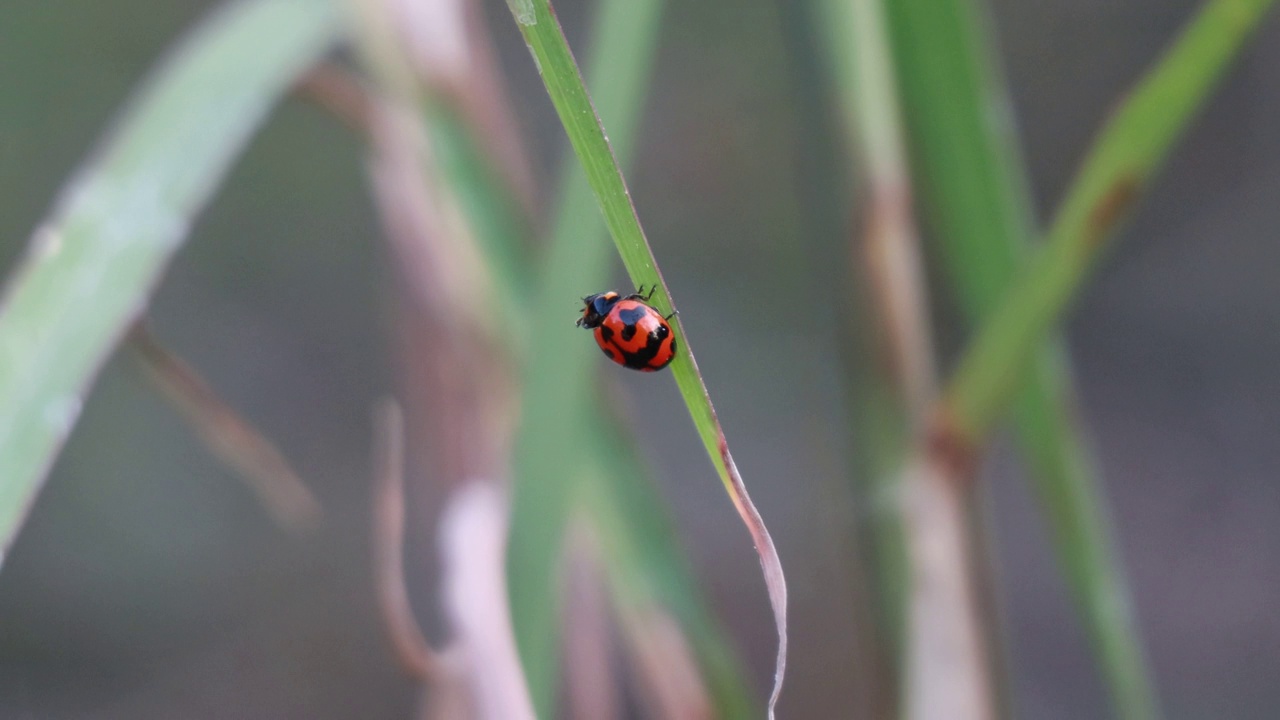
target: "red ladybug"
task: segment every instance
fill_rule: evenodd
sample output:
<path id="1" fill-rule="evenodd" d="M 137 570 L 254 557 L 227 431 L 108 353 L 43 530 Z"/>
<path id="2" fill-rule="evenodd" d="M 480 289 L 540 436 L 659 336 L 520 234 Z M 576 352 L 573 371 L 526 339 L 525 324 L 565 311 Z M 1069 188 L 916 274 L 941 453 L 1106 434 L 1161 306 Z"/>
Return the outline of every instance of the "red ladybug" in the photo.
<path id="1" fill-rule="evenodd" d="M 621 298 L 617 292 L 610 291 L 583 298 L 584 306 L 582 317 L 576 322 L 577 326 L 594 330 L 595 338 L 605 355 L 615 362 L 626 367 L 646 372 L 657 371 L 667 366 L 673 359 L 677 349 L 676 339 L 668 322 L 670 315 L 665 317 L 647 303 L 657 286 L 645 296 L 642 287 L 637 293 Z"/>

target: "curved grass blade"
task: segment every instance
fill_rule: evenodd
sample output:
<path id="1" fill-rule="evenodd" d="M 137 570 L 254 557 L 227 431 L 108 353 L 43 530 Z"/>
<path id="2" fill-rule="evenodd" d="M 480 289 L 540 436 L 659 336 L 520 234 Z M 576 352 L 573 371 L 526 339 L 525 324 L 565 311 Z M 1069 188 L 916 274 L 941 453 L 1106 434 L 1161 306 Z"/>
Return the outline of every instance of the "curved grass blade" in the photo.
<path id="1" fill-rule="evenodd" d="M 595 423 L 593 383 L 585 382 L 595 357 L 570 321 L 573 309 L 564 302 L 563 291 L 580 293 L 599 284 L 608 274 L 608 247 L 599 242 L 600 229 L 591 190 L 580 172 L 566 172 L 538 290 L 520 431 L 517 435 L 508 569 L 518 644 L 538 717 L 556 717 L 563 615 L 558 609 L 563 577 L 557 571 L 561 562 L 564 534 L 582 485 L 590 480 L 583 464 L 595 451 L 595 444 L 581 441 Z M 612 120 L 620 157 L 632 155 L 662 2 L 617 0 L 601 4 L 593 38 L 596 51 L 590 61 L 591 76 L 603 87 L 599 105 Z M 600 525 L 600 531 L 626 529 Z"/>
<path id="2" fill-rule="evenodd" d="M 610 247 L 599 239 L 604 229 L 592 191 L 574 158 L 569 158 L 533 316 L 534 327 L 515 462 L 515 481 L 509 569 L 513 613 L 522 656 L 540 717 L 554 717 L 563 613 L 557 609 L 564 528 L 574 512 L 585 514 L 600 536 L 615 604 L 632 608 L 669 609 L 692 644 L 717 717 L 746 717 L 754 714 L 738 662 L 697 591 L 697 583 L 676 541 L 664 508 L 640 462 L 598 402 L 595 384 L 582 381 L 598 367 L 599 354 L 573 325 L 564 298 L 602 286 L 608 276 Z M 662 10 L 663 0 L 605 0 L 597 9 L 587 67 L 599 113 L 609 121 L 614 148 L 623 167 L 632 158 Z"/>
<path id="3" fill-rule="evenodd" d="M 179 246 L 196 214 L 205 206 L 234 159 L 277 100 L 336 40 L 340 26 L 338 12 L 325 0 L 253 0 L 231 4 L 213 14 L 171 53 L 128 106 L 100 147 L 68 183 L 49 216 L 35 231 L 26 258 L 8 283 L 0 310 L 0 552 L 7 553 L 42 481 L 74 423 L 96 371 L 144 307 L 169 258 Z"/>
<path id="4" fill-rule="evenodd" d="M 582 381 L 591 375 L 596 355 L 569 320 L 576 308 L 565 305 L 566 288 L 572 301 L 608 277 L 608 246 L 598 241 L 601 229 L 592 191 L 581 172 L 573 172 L 568 164 L 539 288 L 514 463 L 513 513 L 508 563 L 513 613 L 519 648 L 539 717 L 554 717 L 560 670 L 559 653 L 563 615 L 559 609 L 563 539 L 581 486 L 591 480 L 585 466 L 596 445 L 582 440 L 598 421 L 593 383 Z M 593 35 L 593 54 L 588 66 L 599 89 L 600 110 L 611 119 L 619 156 L 625 161 L 632 153 L 661 10 L 662 1 L 605 0 L 600 7 Z M 624 526 L 599 524 L 602 532 L 625 530 Z"/>
<path id="5" fill-rule="evenodd" d="M 672 309 L 671 300 L 632 205 L 626 185 L 558 23 L 547 0 L 510 0 L 509 5 L 537 64 L 549 94 L 596 197 L 619 252 L 634 284 L 657 286 L 656 307 Z M 786 587 L 780 560 L 762 519 L 751 501 L 735 465 L 677 315 L 673 324 L 682 348 L 670 367 L 697 429 L 731 499 L 755 541 L 770 598 L 779 637 L 774 686 L 769 703 L 771 717 L 780 691 L 786 663 Z"/>

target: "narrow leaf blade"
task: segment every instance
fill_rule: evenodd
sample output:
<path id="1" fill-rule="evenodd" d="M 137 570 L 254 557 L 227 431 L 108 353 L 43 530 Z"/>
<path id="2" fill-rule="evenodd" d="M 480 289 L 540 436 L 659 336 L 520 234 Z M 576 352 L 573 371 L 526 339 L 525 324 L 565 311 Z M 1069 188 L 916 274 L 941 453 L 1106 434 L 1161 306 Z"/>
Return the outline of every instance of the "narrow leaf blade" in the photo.
<path id="1" fill-rule="evenodd" d="M 671 298 L 635 212 L 626 184 L 549 1 L 533 0 L 535 14 L 529 18 L 512 5 L 517 24 L 531 50 L 549 94 L 586 175 L 632 281 L 637 285 L 655 286 L 654 305 L 665 312 L 673 309 Z M 763 520 L 751 500 L 734 463 L 678 316 L 672 321 L 679 349 L 670 369 L 706 449 L 734 505 L 752 535 L 762 567 L 779 638 L 775 669 L 775 681 L 769 704 L 770 717 L 779 696 L 785 671 L 787 638 L 786 623 L 787 590 L 780 560 Z"/>

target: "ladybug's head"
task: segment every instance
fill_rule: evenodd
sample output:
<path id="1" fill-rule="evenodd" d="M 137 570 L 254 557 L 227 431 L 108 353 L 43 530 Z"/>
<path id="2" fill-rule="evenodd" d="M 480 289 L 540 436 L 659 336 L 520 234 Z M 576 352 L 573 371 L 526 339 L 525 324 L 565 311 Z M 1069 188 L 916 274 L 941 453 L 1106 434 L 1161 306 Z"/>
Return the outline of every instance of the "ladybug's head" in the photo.
<path id="1" fill-rule="evenodd" d="M 590 329 L 600 326 L 609 312 L 619 299 L 618 292 L 608 291 L 583 298 L 584 308 L 581 318 L 576 322 L 576 326 Z"/>

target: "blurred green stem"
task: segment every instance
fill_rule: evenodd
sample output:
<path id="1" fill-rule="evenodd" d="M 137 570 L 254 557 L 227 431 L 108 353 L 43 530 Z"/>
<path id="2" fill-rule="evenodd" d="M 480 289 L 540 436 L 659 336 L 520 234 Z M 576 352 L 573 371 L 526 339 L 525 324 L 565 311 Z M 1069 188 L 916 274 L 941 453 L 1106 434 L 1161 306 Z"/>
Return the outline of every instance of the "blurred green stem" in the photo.
<path id="1" fill-rule="evenodd" d="M 984 324 L 963 358 L 944 396 L 940 432 L 950 437 L 949 446 L 973 448 L 983 440 L 1013 394 L 1029 379 L 1032 384 L 1016 405 L 1021 432 L 1041 481 L 1039 486 L 1068 578 L 1085 606 L 1091 630 L 1122 718 L 1150 718 L 1159 714 L 1145 670 L 1125 592 L 1111 551 L 1104 511 L 1092 483 L 1087 453 L 1070 449 L 1080 446 L 1072 420 L 1065 410 L 1065 372 L 1046 359 L 1027 368 L 1109 238 L 1270 6 L 1270 0 L 1216 0 L 1208 2 L 1168 53 L 1142 81 L 1102 131 L 1047 234 L 1046 244 Z"/>
<path id="2" fill-rule="evenodd" d="M 987 317 L 1001 300 L 1023 258 L 1033 230 L 1025 171 L 1018 153 L 1009 103 L 991 52 L 995 37 L 979 8 L 961 0 L 940 0 L 928 9 L 911 3 L 890 3 L 887 7 L 915 164 L 915 184 L 934 227 L 945 270 L 953 282 L 962 308 L 975 324 Z M 1128 608 L 1124 575 L 1109 538 L 1106 508 L 1072 412 L 1071 381 L 1060 343 L 1051 342 L 1036 356 L 1034 369 L 1019 393 L 1014 409 L 1016 434 L 1038 491 L 1041 510 L 1050 521 L 1054 548 L 1083 615 L 1120 718 L 1149 718 L 1155 715 L 1155 702 L 1142 657 L 1136 625 Z M 1002 646 L 992 627 L 992 648 Z"/>
<path id="3" fill-rule="evenodd" d="M 1118 179 L 1122 165 L 1098 160 L 1103 151 L 1116 157 L 1120 145 L 1130 144 L 1128 159 L 1144 178 L 1163 155 L 1228 58 L 1260 16 L 1265 3 L 1232 2 L 1208 7 L 1202 20 L 1122 112 L 1134 138 L 1115 135 L 1119 116 L 1098 146 L 1069 201 L 1050 235 L 1058 257 L 1040 261 L 1037 277 L 1024 277 L 1017 298 L 1004 304 L 998 332 L 991 329 L 966 359 L 959 384 L 952 384 L 952 415 L 942 418 L 956 424 L 962 447 L 981 441 L 1007 395 L 1021 389 L 1014 404 L 1016 428 L 1037 483 L 1042 506 L 1052 526 L 1057 553 L 1084 613 L 1121 718 L 1151 718 L 1158 712 L 1147 676 L 1118 561 L 1112 552 L 1104 503 L 1098 494 L 1091 463 L 1071 413 L 1070 380 L 1059 344 L 1036 349 L 1128 199 L 1128 190 L 1105 190 L 1108 172 Z M 989 53 L 991 33 L 968 2 L 942 0 L 927 9 L 911 2 L 888 4 L 919 180 L 965 308 L 973 319 L 987 319 L 996 311 L 1023 255 L 1023 239 L 1031 235 L 1027 195 L 1005 97 Z M 1101 220 L 1092 240 L 1076 245 L 1077 251 L 1062 253 L 1064 232 L 1080 234 L 1080 216 Z M 1143 117 L 1133 115 L 1140 96 L 1152 110 Z M 1017 368 L 1031 363 L 1027 378 L 1019 381 Z M 1164 78 L 1152 91 L 1157 74 Z"/>
<path id="4" fill-rule="evenodd" d="M 970 444 L 982 439 L 999 417 L 1025 373 L 1029 360 L 1079 289 L 1093 263 L 1120 221 L 1125 217 L 1167 155 L 1271 5 L 1273 0 L 1210 0 L 1156 67 L 1139 83 L 1100 134 L 1055 217 L 1044 244 L 964 354 L 946 392 L 944 410 L 949 429 Z"/>

